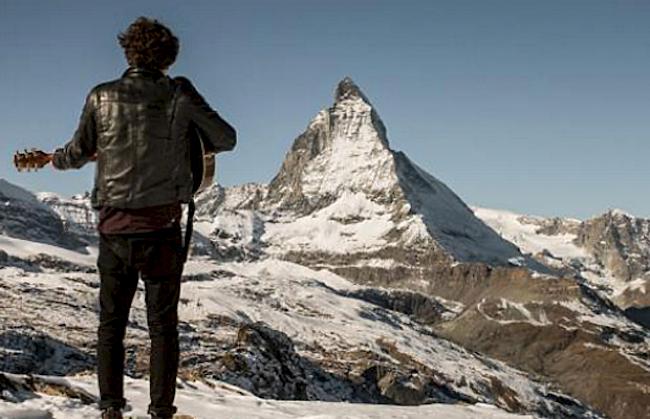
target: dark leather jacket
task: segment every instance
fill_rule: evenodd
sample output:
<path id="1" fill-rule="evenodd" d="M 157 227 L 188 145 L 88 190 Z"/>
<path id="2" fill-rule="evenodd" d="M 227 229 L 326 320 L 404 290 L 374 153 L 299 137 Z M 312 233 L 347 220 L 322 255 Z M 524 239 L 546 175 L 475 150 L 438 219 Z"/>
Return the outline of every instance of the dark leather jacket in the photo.
<path id="1" fill-rule="evenodd" d="M 194 123 L 204 137 L 206 150 L 216 153 L 233 149 L 236 143 L 236 131 L 214 111 L 186 78 L 178 77 L 171 79 L 161 72 L 137 68 L 129 68 L 120 78 L 94 87 L 87 97 L 78 128 L 73 137 L 64 147 L 56 150 L 53 157 L 53 165 L 58 169 L 80 168 L 97 155 L 95 183 L 91 197 L 93 207 L 141 208 L 179 202 L 189 202 L 192 195 L 192 177 L 189 154 L 190 148 L 187 138 L 189 124 Z"/>

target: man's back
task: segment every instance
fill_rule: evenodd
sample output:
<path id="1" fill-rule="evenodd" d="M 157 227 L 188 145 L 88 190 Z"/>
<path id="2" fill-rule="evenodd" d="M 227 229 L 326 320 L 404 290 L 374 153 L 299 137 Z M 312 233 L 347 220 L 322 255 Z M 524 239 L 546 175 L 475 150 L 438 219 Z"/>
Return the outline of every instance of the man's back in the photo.
<path id="1" fill-rule="evenodd" d="M 92 93 L 96 96 L 95 119 L 97 126 L 97 185 L 95 205 L 123 208 L 139 208 L 166 204 L 176 201 L 187 201 L 191 193 L 189 158 L 189 146 L 185 136 L 171 136 L 174 92 L 174 83 L 160 72 L 135 68 L 129 68 L 121 79 L 97 86 Z"/>
<path id="2" fill-rule="evenodd" d="M 179 202 L 189 202 L 192 194 L 192 174 L 190 164 L 190 146 L 187 138 L 190 123 L 195 124 L 205 135 L 206 149 L 214 152 L 231 150 L 236 142 L 236 134 L 233 128 L 211 109 L 186 78 L 171 79 L 158 70 L 130 67 L 120 79 L 101 84 L 92 89 L 87 99 L 78 129 L 72 141 L 64 148 L 56 151 L 53 163 L 58 168 L 79 167 L 85 163 L 89 155 L 96 152 L 97 163 L 92 202 L 94 207 L 133 208 L 143 208 Z"/>

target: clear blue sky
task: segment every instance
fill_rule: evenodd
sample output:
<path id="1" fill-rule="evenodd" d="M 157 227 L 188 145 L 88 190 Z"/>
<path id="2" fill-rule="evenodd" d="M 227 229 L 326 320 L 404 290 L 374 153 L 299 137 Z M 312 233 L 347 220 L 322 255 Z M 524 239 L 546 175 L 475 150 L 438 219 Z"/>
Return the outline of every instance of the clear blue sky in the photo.
<path id="1" fill-rule="evenodd" d="M 74 131 L 87 90 L 99 82 L 118 77 L 126 66 L 115 36 L 139 15 L 154 16 L 170 26 L 181 39 L 181 53 L 171 73 L 189 76 L 212 105 L 238 128 L 240 141 L 236 151 L 220 157 L 219 179 L 226 186 L 250 181 L 267 182 L 273 177 L 290 145 L 319 109 L 331 105 L 333 88 L 340 79 L 349 74 L 372 100 L 387 126 L 392 148 L 401 150 L 455 190 L 467 203 L 544 215 L 588 217 L 614 206 L 650 218 L 650 1 L 549 0 L 403 1 L 338 0 L 126 1 L 62 1 L 0 0 L 0 150 L 5 157 L 0 176 L 35 191 L 48 190 L 68 195 L 91 188 L 93 168 L 67 172 L 15 173 L 10 161 L 14 149 L 33 146 L 51 150 L 67 141 Z"/>

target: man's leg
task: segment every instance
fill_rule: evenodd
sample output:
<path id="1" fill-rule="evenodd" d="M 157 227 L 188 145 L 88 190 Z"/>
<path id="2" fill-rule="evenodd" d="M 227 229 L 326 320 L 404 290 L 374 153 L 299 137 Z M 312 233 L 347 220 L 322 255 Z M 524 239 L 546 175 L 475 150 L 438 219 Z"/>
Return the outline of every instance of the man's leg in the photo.
<path id="1" fill-rule="evenodd" d="M 150 392 L 151 402 L 148 412 L 162 418 L 171 418 L 176 409 L 173 404 L 175 395 L 176 379 L 179 361 L 178 322 L 177 310 L 180 293 L 181 277 L 183 266 L 181 256 L 182 245 L 180 227 L 158 231 L 138 244 L 137 251 L 142 278 L 145 283 L 148 324 L 151 341 L 150 368 Z"/>
<path id="2" fill-rule="evenodd" d="M 123 393 L 124 351 L 123 341 L 128 320 L 130 307 L 137 287 L 138 271 L 129 266 L 129 259 L 130 247 L 127 237 L 119 235 L 108 235 L 100 234 L 99 251 L 97 263 L 100 275 L 100 321 L 98 331 L 97 356 L 100 397 L 99 406 L 101 410 L 110 407 L 124 408 L 125 401 Z"/>

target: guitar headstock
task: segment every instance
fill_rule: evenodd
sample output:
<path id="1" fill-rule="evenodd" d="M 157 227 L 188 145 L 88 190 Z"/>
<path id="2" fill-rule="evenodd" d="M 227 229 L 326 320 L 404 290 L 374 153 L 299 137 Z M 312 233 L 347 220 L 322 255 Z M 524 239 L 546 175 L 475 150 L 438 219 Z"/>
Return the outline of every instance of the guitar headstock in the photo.
<path id="1" fill-rule="evenodd" d="M 51 154 L 46 153 L 40 150 L 33 148 L 30 150 L 25 149 L 23 153 L 18 151 L 14 154 L 13 161 L 15 166 L 18 171 L 26 170 L 31 171 L 32 169 L 37 170 L 43 167 L 51 161 Z"/>

